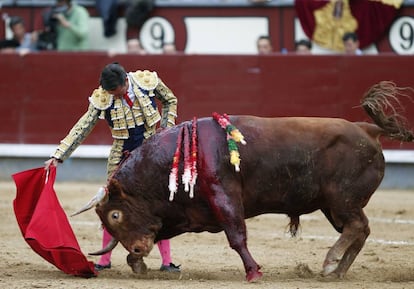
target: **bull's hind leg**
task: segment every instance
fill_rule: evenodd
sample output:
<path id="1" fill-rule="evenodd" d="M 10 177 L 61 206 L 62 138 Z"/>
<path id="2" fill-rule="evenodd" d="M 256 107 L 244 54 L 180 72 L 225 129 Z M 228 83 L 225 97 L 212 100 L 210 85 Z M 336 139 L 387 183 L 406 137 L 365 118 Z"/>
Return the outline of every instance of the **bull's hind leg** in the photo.
<path id="1" fill-rule="evenodd" d="M 334 274 L 340 278 L 343 278 L 346 273 L 365 243 L 365 241 L 370 233 L 370 230 L 368 224 L 368 220 L 362 210 L 361 208 L 358 213 L 346 214 L 346 219 L 342 220 L 343 224 L 343 230 L 341 235 L 335 244 L 328 252 L 323 265 L 323 275 L 325 276 L 330 274 Z"/>
<path id="2" fill-rule="evenodd" d="M 230 192 L 225 193 L 221 188 L 221 186 L 216 186 L 212 185 L 214 193 L 211 195 L 210 204 L 217 219 L 223 227 L 230 246 L 233 249 L 239 254 L 243 262 L 246 274 L 247 281 L 251 282 L 258 279 L 263 275 L 260 271 L 260 266 L 255 261 L 251 255 L 247 247 L 247 233 L 244 217 L 244 211 L 241 199 L 239 194 L 233 194 Z"/>

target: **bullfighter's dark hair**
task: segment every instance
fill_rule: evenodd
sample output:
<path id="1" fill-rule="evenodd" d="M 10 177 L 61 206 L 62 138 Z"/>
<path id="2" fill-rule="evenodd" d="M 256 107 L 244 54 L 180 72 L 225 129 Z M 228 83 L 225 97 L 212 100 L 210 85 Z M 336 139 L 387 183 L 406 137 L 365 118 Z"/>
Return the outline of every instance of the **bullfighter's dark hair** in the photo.
<path id="1" fill-rule="evenodd" d="M 108 91 L 116 89 L 119 86 L 123 86 L 125 83 L 126 78 L 126 74 L 125 70 L 119 63 L 115 62 L 105 66 L 101 73 L 100 80 L 100 84 L 102 88 Z"/>

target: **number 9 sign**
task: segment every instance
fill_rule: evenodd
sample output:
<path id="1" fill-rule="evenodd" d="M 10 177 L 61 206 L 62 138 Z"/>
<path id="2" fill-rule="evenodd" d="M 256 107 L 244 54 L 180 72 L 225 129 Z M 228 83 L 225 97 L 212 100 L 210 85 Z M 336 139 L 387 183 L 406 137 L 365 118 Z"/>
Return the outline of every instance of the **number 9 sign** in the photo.
<path id="1" fill-rule="evenodd" d="M 400 54 L 409 55 L 414 54 L 414 18 L 409 16 L 404 16 L 397 19 L 392 25 L 390 29 L 389 36 L 389 40 L 392 48 L 396 53 Z"/>
<path id="2" fill-rule="evenodd" d="M 174 29 L 171 23 L 166 19 L 162 17 L 152 17 L 145 22 L 142 27 L 140 31 L 140 40 L 143 47 L 147 52 L 154 53 L 162 53 L 162 49 L 163 43 L 174 43 L 175 37 Z"/>

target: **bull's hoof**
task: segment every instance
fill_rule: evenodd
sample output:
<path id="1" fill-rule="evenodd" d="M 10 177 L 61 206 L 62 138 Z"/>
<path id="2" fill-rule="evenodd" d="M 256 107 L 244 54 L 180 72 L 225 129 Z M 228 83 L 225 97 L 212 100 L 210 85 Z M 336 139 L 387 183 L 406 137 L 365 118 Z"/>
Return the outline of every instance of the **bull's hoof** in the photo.
<path id="1" fill-rule="evenodd" d="M 336 271 L 329 273 L 331 274 L 326 274 L 322 271 L 320 274 L 324 279 L 328 281 L 331 280 L 329 281 L 334 281 L 340 279 L 341 279 Z"/>
<path id="2" fill-rule="evenodd" d="M 256 272 L 251 272 L 247 273 L 246 278 L 247 281 L 250 282 L 254 282 L 260 279 L 262 276 L 263 275 L 262 272 L 258 271 L 254 271 Z"/>
<path id="3" fill-rule="evenodd" d="M 322 275 L 326 277 L 326 276 L 331 275 L 336 275 L 335 272 L 335 271 L 337 268 L 339 263 L 335 261 L 334 262 L 326 263 L 328 264 L 324 265 Z"/>

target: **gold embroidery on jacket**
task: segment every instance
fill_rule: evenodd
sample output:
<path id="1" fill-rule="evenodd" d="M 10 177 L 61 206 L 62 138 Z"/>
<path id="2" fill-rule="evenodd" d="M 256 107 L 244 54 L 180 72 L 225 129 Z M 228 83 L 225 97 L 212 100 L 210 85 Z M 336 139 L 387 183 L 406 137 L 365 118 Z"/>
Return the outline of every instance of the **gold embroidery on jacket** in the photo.
<path id="1" fill-rule="evenodd" d="M 96 108 L 100 110 L 105 110 L 109 108 L 112 104 L 113 100 L 113 95 L 110 94 L 100 86 L 99 88 L 94 90 L 92 94 L 89 98 L 90 103 Z"/>
<path id="2" fill-rule="evenodd" d="M 131 73 L 131 74 L 136 82 L 137 82 L 138 86 L 145 90 L 150 91 L 155 89 L 158 84 L 158 77 L 156 72 L 151 72 L 147 70 L 142 71 L 140 70 L 135 71 L 137 72 Z"/>
<path id="3" fill-rule="evenodd" d="M 158 80 L 157 76 L 155 72 L 152 73 L 148 71 L 140 72 L 142 71 L 138 71 L 131 74 L 131 80 L 134 84 L 133 89 L 137 100 L 142 111 L 143 117 L 148 127 L 152 127 L 156 125 L 161 119 L 158 109 L 153 107 L 150 97 L 155 95 L 153 90 L 155 89 L 158 84 Z M 142 90 L 148 91 L 148 94 L 145 94 Z M 145 84 L 143 78 L 148 81 Z M 143 74 L 147 76 L 145 76 L 140 77 Z"/>
<path id="4" fill-rule="evenodd" d="M 170 89 L 165 85 L 161 79 L 159 79 L 159 83 L 155 90 L 156 94 L 161 96 L 162 97 L 157 97 L 161 100 L 162 104 L 162 117 L 161 121 L 160 126 L 164 128 L 167 127 L 171 127 L 175 125 L 175 120 L 177 116 L 177 99 Z"/>
<path id="5" fill-rule="evenodd" d="M 117 167 L 121 160 L 123 153 L 122 151 L 124 143 L 124 140 L 118 139 L 114 139 L 110 152 L 108 159 L 107 166 L 107 176 L 109 180 L 109 178 L 117 168 Z"/>

